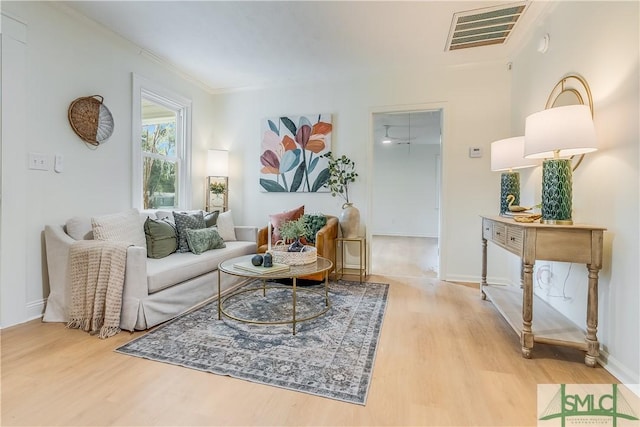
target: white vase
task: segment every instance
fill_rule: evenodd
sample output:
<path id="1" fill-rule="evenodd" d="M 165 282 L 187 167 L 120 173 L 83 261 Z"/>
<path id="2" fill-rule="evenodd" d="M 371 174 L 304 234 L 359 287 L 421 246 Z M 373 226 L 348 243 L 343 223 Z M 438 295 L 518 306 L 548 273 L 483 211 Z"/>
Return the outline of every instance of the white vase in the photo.
<path id="1" fill-rule="evenodd" d="M 220 193 L 212 193 L 211 201 L 211 205 L 214 207 L 223 207 L 224 205 L 224 195 Z"/>
<path id="2" fill-rule="evenodd" d="M 348 238 L 358 237 L 360 228 L 360 213 L 358 209 L 352 205 L 354 203 L 345 203 L 342 208 L 342 210 L 339 217 L 339 221 L 343 237 Z"/>

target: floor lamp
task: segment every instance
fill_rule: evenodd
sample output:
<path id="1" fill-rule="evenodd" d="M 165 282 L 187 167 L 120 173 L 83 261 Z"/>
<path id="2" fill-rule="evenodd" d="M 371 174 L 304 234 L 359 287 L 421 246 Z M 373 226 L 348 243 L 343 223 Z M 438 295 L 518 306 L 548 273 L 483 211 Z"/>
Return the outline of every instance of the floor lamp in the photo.
<path id="1" fill-rule="evenodd" d="M 500 216 L 509 212 L 508 206 L 510 202 L 506 199 L 510 195 L 514 195 L 513 205 L 520 205 L 520 179 L 519 172 L 514 172 L 514 170 L 537 166 L 537 162 L 533 160 L 524 158 L 524 137 L 520 136 L 496 141 L 491 144 L 491 171 L 506 171 L 501 174 Z"/>
<path id="2" fill-rule="evenodd" d="M 526 118 L 524 148 L 524 155 L 528 158 L 543 158 L 542 196 L 541 223 L 572 225 L 572 173 L 571 156 L 597 151 L 597 143 L 590 108 L 585 105 L 570 105 L 548 109 L 532 114 Z"/>
<path id="3" fill-rule="evenodd" d="M 207 159 L 207 175 L 205 193 L 205 209 L 208 213 L 218 208 L 225 212 L 228 208 L 228 151 L 222 150 L 208 150 Z M 212 204 L 212 194 L 222 194 L 222 199 L 219 204 Z"/>

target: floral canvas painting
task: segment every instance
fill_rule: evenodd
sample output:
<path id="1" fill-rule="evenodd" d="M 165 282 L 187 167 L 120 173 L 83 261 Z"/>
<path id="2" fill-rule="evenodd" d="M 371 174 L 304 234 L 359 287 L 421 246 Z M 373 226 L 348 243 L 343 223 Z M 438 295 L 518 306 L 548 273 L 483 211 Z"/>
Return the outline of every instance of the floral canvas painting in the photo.
<path id="1" fill-rule="evenodd" d="M 331 140 L 332 126 L 330 113 L 301 116 L 293 116 L 264 119 L 262 125 L 262 140 L 260 160 L 261 165 L 260 176 L 260 185 L 263 192 L 324 192 L 328 191 L 324 184 L 329 180 L 328 159 L 321 156 L 331 150 Z"/>

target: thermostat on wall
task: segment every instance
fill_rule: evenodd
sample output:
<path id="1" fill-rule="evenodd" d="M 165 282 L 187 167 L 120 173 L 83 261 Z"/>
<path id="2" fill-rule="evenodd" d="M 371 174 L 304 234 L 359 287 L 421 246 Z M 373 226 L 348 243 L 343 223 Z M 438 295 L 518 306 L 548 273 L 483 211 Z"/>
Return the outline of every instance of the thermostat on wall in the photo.
<path id="1" fill-rule="evenodd" d="M 478 158 L 482 157 L 482 148 L 480 147 L 470 147 L 469 150 L 469 157 L 472 158 Z"/>

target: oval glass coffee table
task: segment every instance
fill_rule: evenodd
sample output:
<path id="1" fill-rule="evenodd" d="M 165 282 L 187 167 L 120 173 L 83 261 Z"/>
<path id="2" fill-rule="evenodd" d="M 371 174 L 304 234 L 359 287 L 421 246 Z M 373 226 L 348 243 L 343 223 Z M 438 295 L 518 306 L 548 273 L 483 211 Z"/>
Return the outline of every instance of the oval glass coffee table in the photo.
<path id="1" fill-rule="evenodd" d="M 330 260 L 320 257 L 313 263 L 297 266 L 290 266 L 283 270 L 271 269 L 262 267 L 252 268 L 251 259 L 254 255 L 246 255 L 221 262 L 218 267 L 218 320 L 222 319 L 222 315 L 234 320 L 247 323 L 270 325 L 285 324 L 292 324 L 293 334 L 296 334 L 296 323 L 314 319 L 326 313 L 331 307 L 328 292 L 328 277 L 333 264 Z M 258 279 L 262 281 L 262 288 L 263 295 L 265 297 L 268 289 L 287 289 L 291 291 L 292 297 L 292 311 L 290 319 L 272 321 L 251 319 L 244 318 L 230 313 L 226 310 L 225 303 L 237 296 L 242 294 L 257 291 L 255 287 L 250 288 L 246 287 L 254 281 L 249 281 L 225 297 L 221 298 L 221 273 L 224 273 L 249 279 Z M 324 273 L 324 304 L 317 312 L 309 314 L 302 318 L 297 317 L 296 309 L 298 293 L 312 293 L 319 294 L 316 290 L 297 286 L 297 278 L 318 273 Z M 276 279 L 292 279 L 292 286 L 280 285 L 267 285 L 267 281 Z"/>

